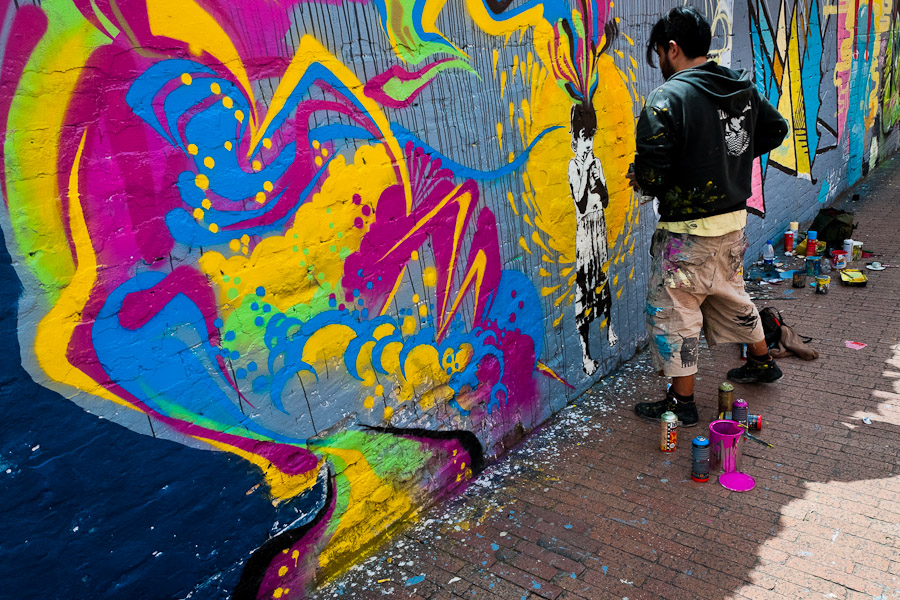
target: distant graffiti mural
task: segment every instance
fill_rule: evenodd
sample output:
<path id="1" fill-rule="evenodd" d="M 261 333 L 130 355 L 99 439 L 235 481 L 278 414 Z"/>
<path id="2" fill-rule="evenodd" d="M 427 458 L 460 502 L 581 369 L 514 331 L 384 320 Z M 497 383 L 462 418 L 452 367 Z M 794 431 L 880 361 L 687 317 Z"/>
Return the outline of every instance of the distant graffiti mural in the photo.
<path id="1" fill-rule="evenodd" d="M 239 457 L 259 470 L 259 482 L 274 504 L 302 503 L 302 516 L 274 532 L 246 532 L 255 541 L 232 592 L 235 599 L 298 597 L 339 573 L 434 499 L 462 489 L 475 473 L 640 348 L 646 342 L 642 311 L 653 213 L 631 191 L 624 177 L 633 158 L 635 117 L 661 75 L 644 64 L 641 25 L 676 3 L 659 3 L 659 12 L 595 0 L 468 1 L 451 6 L 440 0 L 47 0 L 2 4 L 5 36 L 0 95 L 3 236 L 24 290 L 17 318 L 23 365 L 36 382 L 133 432 Z M 762 216 L 765 185 L 820 186 L 822 198 L 853 184 L 897 142 L 900 25 L 895 2 L 717 1 L 698 3 L 715 28 L 713 57 L 727 64 L 740 57 L 753 67 L 758 88 L 792 124 L 790 141 L 756 163 L 753 208 Z"/>

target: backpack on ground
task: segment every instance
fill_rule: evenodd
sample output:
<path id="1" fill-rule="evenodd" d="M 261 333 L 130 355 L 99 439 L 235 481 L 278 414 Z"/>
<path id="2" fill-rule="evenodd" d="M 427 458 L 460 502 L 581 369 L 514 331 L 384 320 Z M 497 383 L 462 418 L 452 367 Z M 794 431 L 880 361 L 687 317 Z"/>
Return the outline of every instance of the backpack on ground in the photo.
<path id="1" fill-rule="evenodd" d="M 763 328 L 767 347 L 771 348 L 780 341 L 781 335 L 781 329 L 784 322 L 781 313 L 773 307 L 767 307 L 759 311 L 759 314 Z"/>
<path id="2" fill-rule="evenodd" d="M 841 210 L 830 208 L 826 208 L 819 211 L 812 224 L 810 225 L 809 230 L 817 232 L 817 239 L 821 241 L 825 241 L 829 249 L 842 249 L 844 239 L 851 239 L 854 231 L 857 226 L 853 219 L 853 213 Z"/>
<path id="3" fill-rule="evenodd" d="M 818 358 L 818 352 L 808 345 L 812 338 L 801 336 L 794 332 L 792 328 L 785 323 L 783 317 L 779 311 L 773 307 L 767 307 L 759 311 L 767 346 L 770 350 L 770 355 L 774 358 L 783 358 L 789 356 L 797 356 L 804 360 L 813 360 Z"/>

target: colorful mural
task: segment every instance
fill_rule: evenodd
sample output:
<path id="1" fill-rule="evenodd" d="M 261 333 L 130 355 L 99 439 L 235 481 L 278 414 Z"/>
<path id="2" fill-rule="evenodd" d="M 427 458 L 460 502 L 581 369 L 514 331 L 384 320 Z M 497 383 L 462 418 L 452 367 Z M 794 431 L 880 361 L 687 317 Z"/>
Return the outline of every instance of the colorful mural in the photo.
<path id="1" fill-rule="evenodd" d="M 896 123 L 894 106 L 896 97 L 893 81 L 894 46 L 897 33 L 896 3 L 892 1 L 842 2 L 838 5 L 823 5 L 817 0 L 766 2 L 749 0 L 750 35 L 757 86 L 761 94 L 770 100 L 788 120 L 791 130 L 787 144 L 758 160 L 754 174 L 754 193 L 752 205 L 757 213 L 764 214 L 763 185 L 767 166 L 771 165 L 791 175 L 817 183 L 812 172 L 817 156 L 839 148 L 849 157 L 846 167 L 846 185 L 854 185 L 869 167 L 867 155 L 875 162 L 878 156 L 878 135 L 873 136 L 875 122 L 880 112 L 885 123 L 883 133 L 889 133 Z M 833 90 L 822 89 L 829 71 L 824 59 L 829 38 L 836 44 L 836 64 L 833 70 Z M 822 112 L 822 97 L 836 93 L 837 108 L 832 114 Z M 824 201 L 834 189 L 829 179 L 820 198 Z M 883 74 L 881 65 L 888 68 Z"/>
<path id="2" fill-rule="evenodd" d="M 297 508 L 289 523 L 242 533 L 250 550 L 231 591 L 236 598 L 291 598 L 336 575 L 431 501 L 462 489 L 475 473 L 646 343 L 642 311 L 652 216 L 624 179 L 634 152 L 633 129 L 645 95 L 661 81 L 642 61 L 641 27 L 674 3 L 659 2 L 658 11 L 590 0 L 469 1 L 453 7 L 440 0 L 94 0 L 45 0 L 31 4 L 4 2 L 0 123 L 0 225 L 22 289 L 16 334 L 23 367 L 38 384 L 133 432 L 239 458 L 260 473 L 256 486 L 273 505 Z M 759 88 L 792 123 L 791 143 L 759 162 L 756 184 L 760 214 L 764 185 L 810 185 L 846 168 L 846 186 L 862 176 L 866 159 L 891 150 L 897 117 L 897 7 L 892 3 L 750 2 L 749 36 L 738 31 L 743 4 L 709 0 L 703 7 L 715 29 L 714 57 L 723 62 L 750 56 Z M 820 165 L 816 157 L 837 146 L 846 150 L 847 163 Z M 837 120 L 822 107 L 829 96 L 836 96 Z M 829 43 L 838 59 L 833 74 L 826 67 Z"/>

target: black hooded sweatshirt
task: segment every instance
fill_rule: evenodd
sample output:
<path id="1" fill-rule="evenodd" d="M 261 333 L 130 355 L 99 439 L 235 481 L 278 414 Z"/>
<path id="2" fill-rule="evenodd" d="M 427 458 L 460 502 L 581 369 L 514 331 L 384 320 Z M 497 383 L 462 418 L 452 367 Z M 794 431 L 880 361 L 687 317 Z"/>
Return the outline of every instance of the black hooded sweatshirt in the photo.
<path id="1" fill-rule="evenodd" d="M 708 62 L 701 66 L 678 71 L 648 97 L 636 129 L 635 177 L 643 192 L 659 199 L 660 220 L 669 222 L 691 220 L 745 209 L 747 200 L 751 195 L 752 165 L 755 158 L 779 146 L 788 132 L 788 124 L 768 101 L 761 97 L 745 71 L 736 71 Z"/>

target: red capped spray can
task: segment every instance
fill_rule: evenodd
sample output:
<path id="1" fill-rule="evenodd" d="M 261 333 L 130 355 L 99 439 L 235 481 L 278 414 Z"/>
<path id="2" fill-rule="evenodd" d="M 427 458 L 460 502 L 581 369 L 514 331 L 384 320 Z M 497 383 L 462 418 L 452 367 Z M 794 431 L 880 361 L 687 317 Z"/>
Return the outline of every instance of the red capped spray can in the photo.
<path id="1" fill-rule="evenodd" d="M 677 444 L 677 418 L 674 412 L 668 411 L 661 415 L 661 445 L 660 447 L 663 452 L 675 452 Z"/>

